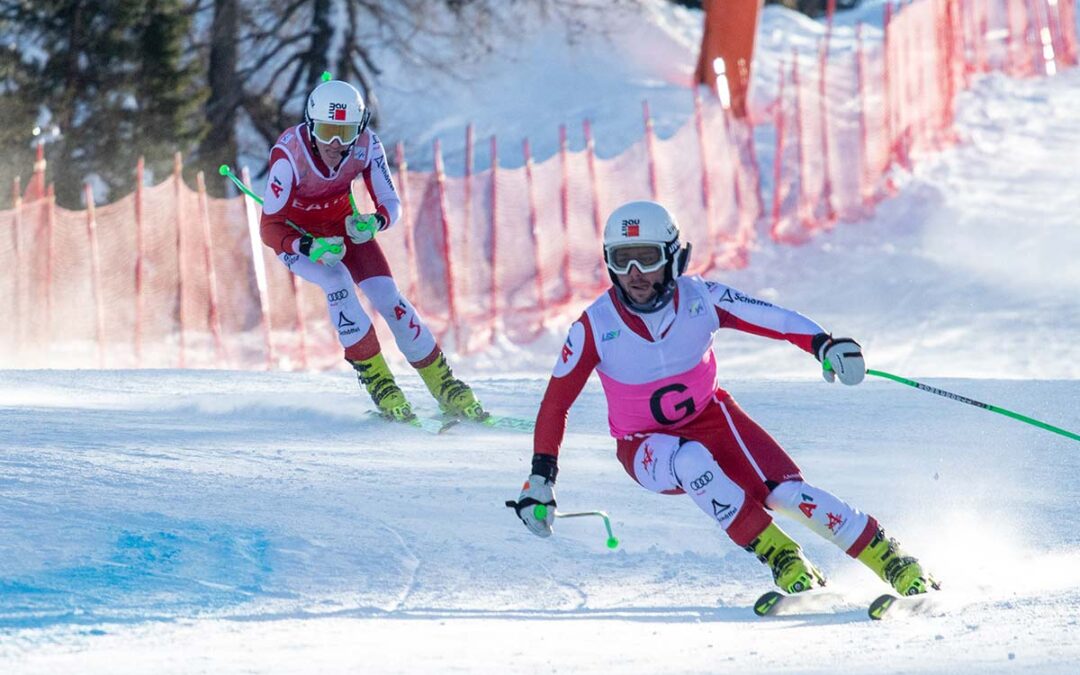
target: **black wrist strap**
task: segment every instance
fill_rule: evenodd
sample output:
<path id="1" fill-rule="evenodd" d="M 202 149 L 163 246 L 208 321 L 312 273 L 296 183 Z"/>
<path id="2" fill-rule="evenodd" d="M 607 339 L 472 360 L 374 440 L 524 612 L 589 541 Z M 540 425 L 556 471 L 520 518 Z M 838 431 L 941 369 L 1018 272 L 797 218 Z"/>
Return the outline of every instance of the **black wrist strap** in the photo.
<path id="1" fill-rule="evenodd" d="M 532 460 L 531 473 L 542 477 L 546 479 L 551 483 L 555 482 L 558 472 L 557 459 L 555 456 L 546 454 L 534 454 Z"/>
<path id="2" fill-rule="evenodd" d="M 307 258 L 310 254 L 310 250 L 314 239 L 309 235 L 304 235 L 299 238 L 298 252 Z"/>
<path id="3" fill-rule="evenodd" d="M 831 335 L 827 333 L 820 333 L 813 336 L 811 345 L 814 356 L 820 362 L 822 358 L 821 351 L 822 346 L 832 339 Z"/>

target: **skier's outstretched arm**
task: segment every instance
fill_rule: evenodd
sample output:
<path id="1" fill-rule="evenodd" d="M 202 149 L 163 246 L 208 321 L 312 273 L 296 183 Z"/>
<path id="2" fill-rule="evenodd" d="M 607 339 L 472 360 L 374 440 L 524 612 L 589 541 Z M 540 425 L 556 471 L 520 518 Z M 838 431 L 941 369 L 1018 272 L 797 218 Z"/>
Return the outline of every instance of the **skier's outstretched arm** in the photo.
<path id="1" fill-rule="evenodd" d="M 835 338 L 816 322 L 799 313 L 747 295 L 726 285 L 711 281 L 706 283 L 721 327 L 787 341 L 816 357 L 823 365 L 827 362 L 830 367 L 823 369 L 823 377 L 828 382 L 833 382 L 838 375 L 843 384 L 854 385 L 862 381 L 865 376 L 865 364 L 860 345 L 852 338 Z"/>
<path id="2" fill-rule="evenodd" d="M 550 536 L 555 513 L 554 483 L 558 472 L 557 457 L 564 437 L 569 409 L 579 395 L 599 360 L 588 319 L 584 313 L 572 326 L 561 350 L 537 415 L 534 433 L 534 450 L 530 474 L 519 495 L 517 513 L 529 530 L 541 537 Z M 547 508 L 537 510 L 533 507 L 539 504 Z"/>

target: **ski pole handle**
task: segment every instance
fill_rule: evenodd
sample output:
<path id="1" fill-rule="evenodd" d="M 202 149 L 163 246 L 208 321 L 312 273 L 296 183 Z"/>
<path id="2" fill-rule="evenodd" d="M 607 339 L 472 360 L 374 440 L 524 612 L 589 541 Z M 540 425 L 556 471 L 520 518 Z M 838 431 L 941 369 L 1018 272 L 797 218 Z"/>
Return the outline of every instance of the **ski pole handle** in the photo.
<path id="1" fill-rule="evenodd" d="M 619 541 L 613 534 L 609 517 L 605 511 L 562 512 L 556 511 L 554 515 L 557 518 L 572 518 L 590 516 L 601 517 L 607 533 L 606 545 L 610 549 L 614 549 L 618 547 Z M 543 504 L 535 504 L 533 507 L 533 516 L 539 520 L 544 520 L 548 514 L 548 507 Z M 512 500 L 505 501 L 505 506 L 519 511 L 522 506 L 519 502 Z"/>

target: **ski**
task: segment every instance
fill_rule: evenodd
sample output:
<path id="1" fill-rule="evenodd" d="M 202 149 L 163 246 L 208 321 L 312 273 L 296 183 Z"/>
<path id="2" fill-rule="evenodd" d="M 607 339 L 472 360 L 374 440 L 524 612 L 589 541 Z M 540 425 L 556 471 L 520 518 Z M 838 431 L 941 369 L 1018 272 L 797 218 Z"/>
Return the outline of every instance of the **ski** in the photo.
<path id="1" fill-rule="evenodd" d="M 535 424 L 534 420 L 509 416 L 489 414 L 486 418 L 479 420 L 448 415 L 433 415 L 428 419 L 437 420 L 451 420 L 454 422 L 465 422 L 493 428 L 532 434 Z"/>
<path id="2" fill-rule="evenodd" d="M 929 614 L 941 607 L 941 599 L 936 590 L 912 596 L 900 596 L 892 594 L 883 594 L 870 603 L 868 610 L 869 618 L 873 620 L 881 620 L 887 617 L 893 617 L 923 615 Z"/>
<path id="3" fill-rule="evenodd" d="M 808 591 L 792 594 L 786 594 L 779 591 L 769 591 L 760 596 L 753 606 L 755 614 L 762 617 L 816 612 L 833 610 L 836 606 L 844 604 L 846 600 L 841 594 L 834 591 L 821 589 L 813 589 Z"/>
<path id="4" fill-rule="evenodd" d="M 522 432 L 531 434 L 534 430 L 535 424 L 535 420 L 514 417 L 510 416 L 490 415 L 486 418 L 477 422 L 478 423 L 492 428 L 503 429 Z"/>
<path id="5" fill-rule="evenodd" d="M 417 416 L 411 420 L 403 421 L 390 419 L 375 411 L 366 411 L 367 416 L 380 420 L 409 426 L 422 431 L 435 435 L 441 434 L 456 425 L 460 420 L 453 418 Z"/>

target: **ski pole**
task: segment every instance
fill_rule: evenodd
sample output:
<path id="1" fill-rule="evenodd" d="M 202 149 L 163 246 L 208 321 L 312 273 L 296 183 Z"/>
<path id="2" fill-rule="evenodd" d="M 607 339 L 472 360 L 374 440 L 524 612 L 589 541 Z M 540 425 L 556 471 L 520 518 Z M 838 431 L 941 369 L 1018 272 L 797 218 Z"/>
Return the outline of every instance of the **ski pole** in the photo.
<path id="1" fill-rule="evenodd" d="M 571 518 L 591 516 L 601 517 L 607 533 L 606 545 L 610 549 L 615 549 L 619 545 L 619 541 L 613 534 L 608 514 L 603 511 L 563 512 L 555 511 L 555 518 Z M 545 504 L 535 504 L 533 507 L 533 514 L 539 521 L 547 518 L 548 508 Z M 519 503 L 510 499 L 505 505 L 518 511 Z"/>
<path id="2" fill-rule="evenodd" d="M 250 190 L 231 170 L 228 165 L 222 164 L 219 168 L 219 173 L 228 178 L 245 194 L 261 205 L 263 205 L 263 199 Z M 312 236 L 307 231 L 290 220 L 286 219 L 285 222 L 297 232 L 304 236 Z M 327 246 L 327 250 L 335 254 L 340 253 L 342 246 L 337 244 Z M 353 197 L 350 194 L 350 202 Z"/>
<path id="3" fill-rule="evenodd" d="M 985 403 L 912 380 L 879 370 L 867 369 L 867 374 L 895 381 L 918 389 L 1006 416 L 1061 435 L 1080 442 L 1080 435 L 1015 412 L 990 404 Z M 826 360 L 823 367 L 827 370 L 831 370 L 831 364 Z"/>

